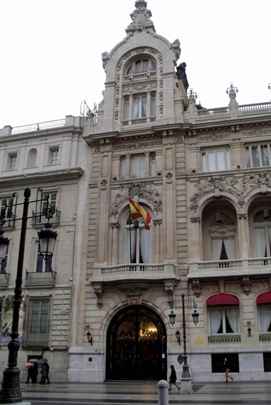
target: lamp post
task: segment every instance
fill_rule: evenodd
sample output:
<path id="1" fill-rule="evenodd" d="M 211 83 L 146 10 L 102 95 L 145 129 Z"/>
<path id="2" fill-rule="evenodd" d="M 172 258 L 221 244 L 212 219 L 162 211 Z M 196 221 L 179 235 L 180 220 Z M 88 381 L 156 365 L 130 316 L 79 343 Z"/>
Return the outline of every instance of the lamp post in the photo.
<path id="1" fill-rule="evenodd" d="M 192 381 L 191 377 L 190 370 L 187 359 L 187 351 L 186 328 L 185 305 L 185 295 L 183 294 L 181 295 L 182 309 L 182 324 L 183 340 L 182 338 L 183 344 L 183 354 L 178 357 L 179 364 L 183 364 L 182 369 L 181 380 L 182 382 L 181 387 L 181 391 L 185 393 L 192 393 Z M 193 322 L 196 326 L 199 321 L 199 314 L 195 302 L 193 302 L 193 308 L 192 315 Z M 172 327 L 175 323 L 176 315 L 172 309 L 169 315 L 169 321 Z M 175 334 L 177 342 L 181 345 L 181 335 L 178 329 Z"/>
<path id="2" fill-rule="evenodd" d="M 18 350 L 20 346 L 18 330 L 19 324 L 19 315 L 22 298 L 22 283 L 23 269 L 25 245 L 28 215 L 31 191 L 28 187 L 24 192 L 23 212 L 22 217 L 18 219 L 21 220 L 21 227 L 19 249 L 17 267 L 16 280 L 14 292 L 12 324 L 11 333 L 11 339 L 8 345 L 9 354 L 8 357 L 8 367 L 3 371 L 2 389 L 0 393 L 0 404 L 13 403 L 18 403 L 22 401 L 22 397 L 20 387 L 20 371 L 17 365 Z M 46 235 L 48 239 L 53 235 L 49 234 L 40 236 L 41 231 L 40 230 L 39 235 L 41 241 L 45 241 Z M 36 200 L 31 202 L 45 201 L 43 200 Z M 55 235 L 55 240 L 57 235 L 56 232 L 52 231 Z M 49 239 L 46 244 L 49 248 Z M 48 197 L 47 199 L 47 207 L 48 205 Z M 22 204 L 14 204 L 18 206 Z M 1 233 L 2 240 L 3 242 L 3 237 Z"/>

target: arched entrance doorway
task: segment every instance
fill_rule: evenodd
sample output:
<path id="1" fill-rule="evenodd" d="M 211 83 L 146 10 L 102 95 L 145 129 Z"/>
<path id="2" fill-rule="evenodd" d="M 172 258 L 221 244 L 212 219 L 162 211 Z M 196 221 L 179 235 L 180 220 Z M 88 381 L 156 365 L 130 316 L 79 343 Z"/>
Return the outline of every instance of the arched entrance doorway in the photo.
<path id="1" fill-rule="evenodd" d="M 167 359 L 166 355 L 167 351 L 166 332 L 164 324 L 158 315 L 153 311 L 145 306 L 135 305 L 124 309 L 117 313 L 112 320 L 109 326 L 107 336 L 107 360 L 106 375 L 107 379 L 150 380 L 158 380 L 166 377 L 167 369 Z"/>

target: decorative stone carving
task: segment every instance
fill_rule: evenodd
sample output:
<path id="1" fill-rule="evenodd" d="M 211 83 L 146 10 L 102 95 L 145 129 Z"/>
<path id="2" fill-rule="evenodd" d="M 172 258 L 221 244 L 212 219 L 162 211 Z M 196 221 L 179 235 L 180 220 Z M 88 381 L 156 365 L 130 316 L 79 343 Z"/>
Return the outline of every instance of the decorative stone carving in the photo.
<path id="1" fill-rule="evenodd" d="M 147 2 L 143 0 L 137 0 L 135 4 L 136 9 L 134 11 L 131 15 L 132 23 L 130 23 L 126 30 L 127 34 L 131 34 L 132 36 L 135 32 L 146 31 L 151 32 L 155 32 L 155 28 L 153 22 L 149 19 L 153 16 L 152 15 L 151 11 L 147 9 Z"/>
<path id="2" fill-rule="evenodd" d="M 177 39 L 171 44 L 171 48 L 174 53 L 175 57 L 175 63 L 177 62 L 180 56 L 181 52 L 180 43 L 179 39 Z"/>
<path id="3" fill-rule="evenodd" d="M 241 283 L 241 287 L 243 291 L 246 295 L 249 295 L 251 291 L 252 285 L 252 283 L 249 277 L 247 276 L 246 276 L 242 278 Z"/>
<path id="4" fill-rule="evenodd" d="M 202 288 L 200 282 L 200 280 L 199 279 L 195 279 L 191 281 L 191 288 L 195 296 L 198 297 L 201 295 Z"/>
<path id="5" fill-rule="evenodd" d="M 168 183 L 172 183 L 173 179 L 173 177 L 174 177 L 172 172 L 167 172 L 165 176 L 167 184 Z"/>
<path id="6" fill-rule="evenodd" d="M 174 292 L 176 284 L 176 282 L 172 280 L 166 280 L 164 283 L 164 289 L 168 296 L 168 303 L 170 308 L 173 308 L 174 306 Z"/>
<path id="7" fill-rule="evenodd" d="M 102 54 L 102 58 L 103 68 L 105 69 L 107 64 L 110 59 L 110 56 L 108 52 L 103 52 Z"/>
<path id="8" fill-rule="evenodd" d="M 191 203 L 190 208 L 193 212 L 197 210 L 200 199 L 207 195 L 214 196 L 218 196 L 224 193 L 231 194 L 237 202 L 238 208 L 242 208 L 245 204 L 246 199 L 250 193 L 258 189 L 261 192 L 271 191 L 271 173 L 265 172 L 241 176 L 215 176 L 198 179 L 195 187 L 197 191 L 193 195 L 190 200 Z"/>
<path id="9" fill-rule="evenodd" d="M 106 179 L 102 179 L 100 183 L 101 189 L 106 189 L 108 182 Z"/>
<path id="10" fill-rule="evenodd" d="M 121 207 L 126 203 L 128 203 L 128 198 L 137 196 L 139 199 L 143 199 L 151 203 L 154 211 L 154 216 L 157 216 L 161 212 L 162 208 L 162 199 L 160 194 L 158 190 L 152 186 L 144 184 L 138 183 L 139 184 L 134 183 L 128 189 L 127 187 L 120 192 L 116 195 L 111 208 L 111 216 L 114 217 L 118 216 Z M 116 221 L 111 221 L 114 222 Z"/>

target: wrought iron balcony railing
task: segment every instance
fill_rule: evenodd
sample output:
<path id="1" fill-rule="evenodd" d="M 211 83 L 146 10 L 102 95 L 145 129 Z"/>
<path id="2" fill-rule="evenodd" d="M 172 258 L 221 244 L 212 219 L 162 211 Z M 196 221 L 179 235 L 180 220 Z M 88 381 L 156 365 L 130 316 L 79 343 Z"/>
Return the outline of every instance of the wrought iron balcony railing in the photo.
<path id="1" fill-rule="evenodd" d="M 47 221 L 46 217 L 44 214 L 43 216 L 41 212 L 32 211 L 32 226 L 38 228 L 42 227 Z M 54 215 L 50 218 L 50 222 L 54 228 L 60 225 L 61 211 L 62 210 L 56 209 Z"/>

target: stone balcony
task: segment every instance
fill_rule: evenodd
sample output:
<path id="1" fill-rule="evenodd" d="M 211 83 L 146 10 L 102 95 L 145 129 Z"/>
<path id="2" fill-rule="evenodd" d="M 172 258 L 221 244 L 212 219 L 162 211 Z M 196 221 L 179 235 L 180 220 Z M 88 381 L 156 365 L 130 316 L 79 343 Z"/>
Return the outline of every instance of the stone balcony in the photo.
<path id="1" fill-rule="evenodd" d="M 9 284 L 9 280 L 10 274 L 6 273 L 2 272 L 4 273 L 0 273 L 0 289 L 5 289 L 7 288 Z"/>
<path id="2" fill-rule="evenodd" d="M 191 279 L 218 278 L 250 276 L 271 275 L 271 257 L 265 257 L 261 258 L 251 258 L 244 260 L 240 259 L 211 261 L 201 261 L 190 264 L 189 269 L 188 278 Z"/>
<path id="3" fill-rule="evenodd" d="M 25 287 L 26 288 L 52 288 L 55 286 L 56 276 L 56 272 L 26 272 Z"/>
<path id="4" fill-rule="evenodd" d="M 111 285 L 109 286 L 114 286 L 122 290 L 144 290 L 149 288 L 153 283 L 162 284 L 169 297 L 168 300 L 171 303 L 173 299 L 173 295 L 174 289 L 179 280 L 176 274 L 176 268 L 175 264 L 122 264 L 120 265 L 102 266 L 95 269 L 90 281 L 93 287 L 97 297 L 97 301 L 98 305 L 102 305 L 102 297 L 104 286 Z"/>

